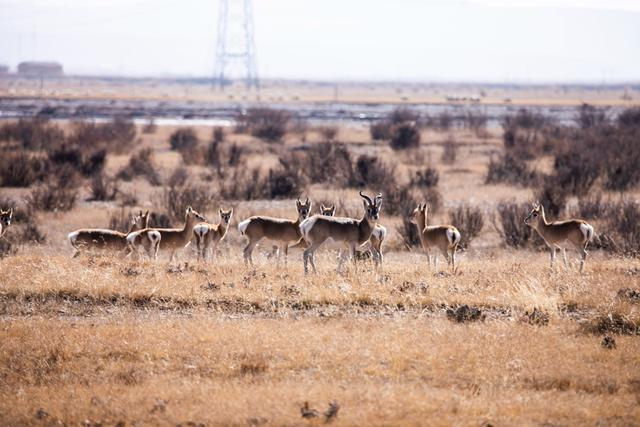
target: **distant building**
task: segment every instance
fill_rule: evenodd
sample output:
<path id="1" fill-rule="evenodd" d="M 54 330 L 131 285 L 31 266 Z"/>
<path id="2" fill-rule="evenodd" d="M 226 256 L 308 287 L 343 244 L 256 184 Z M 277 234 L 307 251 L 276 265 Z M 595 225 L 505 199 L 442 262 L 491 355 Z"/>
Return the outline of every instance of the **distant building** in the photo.
<path id="1" fill-rule="evenodd" d="M 5 65 L 1 65 L 0 63 L 0 76 L 5 76 L 9 74 L 9 67 Z"/>
<path id="2" fill-rule="evenodd" d="M 17 70 L 19 76 L 36 77 L 58 77 L 63 76 L 63 69 L 62 65 L 56 62 L 47 62 L 28 61 L 19 63 Z"/>

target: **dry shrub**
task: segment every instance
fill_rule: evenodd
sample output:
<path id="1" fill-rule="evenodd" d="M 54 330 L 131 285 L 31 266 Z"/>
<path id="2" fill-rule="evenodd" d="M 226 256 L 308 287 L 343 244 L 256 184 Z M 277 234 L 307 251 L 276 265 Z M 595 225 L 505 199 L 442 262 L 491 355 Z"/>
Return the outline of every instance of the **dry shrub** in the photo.
<path id="1" fill-rule="evenodd" d="M 424 188 L 437 187 L 439 180 L 439 173 L 435 168 L 427 167 L 422 170 L 415 171 L 415 173 L 411 180 L 411 185 L 414 186 Z"/>
<path id="2" fill-rule="evenodd" d="M 552 124 L 551 119 L 541 114 L 525 109 L 521 109 L 514 115 L 507 115 L 502 118 L 503 138 L 504 147 L 509 152 L 522 159 L 531 159 L 541 154 L 543 143 L 544 145 L 543 131 L 545 127 Z"/>
<path id="3" fill-rule="evenodd" d="M 405 108 L 397 108 L 391 112 L 388 116 L 381 120 L 372 123 L 370 127 L 370 135 L 373 140 L 384 140 L 384 141 L 393 139 L 395 133 L 397 137 L 397 128 L 400 126 L 414 124 L 420 121 L 420 117 L 418 113 Z"/>
<path id="4" fill-rule="evenodd" d="M 116 180 L 103 174 L 98 174 L 93 177 L 90 182 L 90 189 L 91 195 L 88 201 L 111 201 L 115 199 L 119 191 Z"/>
<path id="5" fill-rule="evenodd" d="M 150 117 L 144 125 L 141 131 L 145 134 L 154 134 L 157 130 L 157 125 L 153 117 Z"/>
<path id="6" fill-rule="evenodd" d="M 212 141 L 216 143 L 220 143 L 224 142 L 225 138 L 225 132 L 223 127 L 219 126 L 215 126 L 213 129 L 212 134 Z"/>
<path id="7" fill-rule="evenodd" d="M 161 183 L 160 177 L 157 171 L 153 155 L 153 150 L 150 148 L 145 148 L 132 155 L 127 166 L 120 170 L 117 175 L 117 178 L 126 181 L 131 181 L 134 177 L 141 176 L 145 177 L 152 185 L 160 185 Z"/>
<path id="8" fill-rule="evenodd" d="M 610 121 L 607 108 L 600 108 L 584 103 L 578 107 L 578 110 L 575 119 L 577 125 L 581 130 L 590 129 L 608 125 Z"/>
<path id="9" fill-rule="evenodd" d="M 456 140 L 450 135 L 445 141 L 443 145 L 443 152 L 441 157 L 441 161 L 446 164 L 453 164 L 457 157 L 458 144 Z"/>
<path id="10" fill-rule="evenodd" d="M 597 316 L 582 324 L 582 332 L 600 335 L 608 334 L 627 335 L 640 335 L 640 319 L 632 315 L 626 315 L 619 313 L 608 313 Z"/>
<path id="11" fill-rule="evenodd" d="M 354 174 L 352 157 L 346 146 L 340 143 L 325 142 L 311 145 L 306 152 L 300 166 L 311 183 L 321 183 L 325 182 L 340 188 L 350 186 L 354 181 Z"/>
<path id="12" fill-rule="evenodd" d="M 43 244 L 46 240 L 46 236 L 38 227 L 39 222 L 36 213 L 30 204 L 17 203 L 14 199 L 0 198 L 0 207 L 4 208 L 13 207 L 13 221 L 11 226 L 0 240 L 0 258 L 16 254 L 20 246 L 27 244 Z"/>
<path id="13" fill-rule="evenodd" d="M 236 117 L 236 131 L 240 133 L 245 133 L 247 132 L 256 137 L 272 142 L 280 141 L 286 133 L 288 124 L 291 118 L 289 113 L 284 110 L 265 108 L 252 108 Z"/>
<path id="14" fill-rule="evenodd" d="M 534 186 L 539 184 L 540 180 L 540 175 L 529 167 L 526 162 L 508 152 L 506 155 L 491 158 L 489 163 L 485 181 L 487 184 L 504 183 L 515 185 L 528 186 Z"/>
<path id="15" fill-rule="evenodd" d="M 449 213 L 450 223 L 456 227 L 461 232 L 461 240 L 458 246 L 462 249 L 466 249 L 474 238 L 478 236 L 484 225 L 484 215 L 481 209 L 479 208 L 468 205 L 459 206 Z"/>
<path id="16" fill-rule="evenodd" d="M 483 135 L 486 131 L 487 124 L 489 119 L 487 115 L 480 111 L 475 112 L 470 110 L 469 109 L 460 119 L 462 122 L 464 128 L 473 131 L 477 136 Z"/>
<path id="17" fill-rule="evenodd" d="M 0 185 L 6 187 L 29 187 L 37 181 L 44 178 L 48 166 L 46 160 L 39 156 L 29 154 L 25 151 L 21 149 L 14 152 L 5 152 L 0 155 Z"/>
<path id="18" fill-rule="evenodd" d="M 49 182 L 39 185 L 32 190 L 29 199 L 29 203 L 35 210 L 46 211 L 68 211 L 74 208 L 78 195 L 77 190 L 66 186 L 61 181 L 56 182 Z"/>
<path id="19" fill-rule="evenodd" d="M 73 145 L 65 143 L 60 145 L 48 153 L 48 157 L 51 164 L 57 166 L 63 166 L 68 165 L 86 177 L 90 177 L 101 173 L 104 168 L 106 161 L 107 149 L 85 149 L 78 145 Z"/>
<path id="20" fill-rule="evenodd" d="M 212 211 L 217 198 L 207 185 L 197 185 L 186 184 L 179 186 L 169 186 L 162 192 L 161 205 L 171 220 L 181 224 L 184 220 L 185 212 L 188 206 L 192 206 L 197 211 L 201 212 Z"/>
<path id="21" fill-rule="evenodd" d="M 526 204 L 519 204 L 511 202 L 500 202 L 497 208 L 497 220 L 494 216 L 494 226 L 507 246 L 515 248 L 522 248 L 530 244 L 534 230 L 524 223 L 524 219 L 530 210 L 530 205 Z"/>
<path id="22" fill-rule="evenodd" d="M 587 197 L 578 198 L 578 208 L 575 216 L 589 220 L 590 219 L 603 219 L 608 217 L 612 203 L 612 200 L 605 200 L 602 192 L 599 192 Z"/>
<path id="23" fill-rule="evenodd" d="M 198 138 L 195 132 L 192 128 L 186 127 L 188 128 L 182 128 L 175 131 L 171 134 L 169 139 L 170 145 L 172 150 L 179 151 L 188 150 L 193 148 L 197 146 L 199 142 Z"/>
<path id="24" fill-rule="evenodd" d="M 621 112 L 617 118 L 617 124 L 622 127 L 640 127 L 640 107 L 632 107 L 628 108 Z"/>
<path id="25" fill-rule="evenodd" d="M 471 307 L 465 304 L 452 308 L 448 308 L 446 311 L 447 318 L 458 323 L 472 322 L 480 320 L 480 321 L 484 321 L 486 317 L 478 307 L 471 306 Z"/>
<path id="26" fill-rule="evenodd" d="M 321 136 L 323 141 L 330 142 L 331 142 L 335 141 L 339 132 L 339 128 L 336 126 L 323 126 L 319 128 L 318 129 L 318 133 L 319 132 Z"/>
<path id="27" fill-rule="evenodd" d="M 389 145 L 392 149 L 397 150 L 413 148 L 419 147 L 420 143 L 420 131 L 415 123 L 403 123 L 393 126 L 391 133 Z"/>
<path id="28" fill-rule="evenodd" d="M 351 185 L 357 187 L 368 187 L 376 191 L 376 188 L 388 188 L 396 183 L 396 179 L 395 166 L 385 163 L 376 156 L 362 155 L 357 158 L 355 165 L 353 180 Z"/>
<path id="29" fill-rule="evenodd" d="M 50 123 L 46 118 L 38 117 L 29 119 L 21 119 L 16 122 L 11 122 L 5 123 L 0 126 L 0 141 L 14 141 L 19 143 L 21 147 L 27 150 L 35 150 L 46 149 L 55 145 L 64 140 L 64 133 L 58 125 Z"/>
<path id="30" fill-rule="evenodd" d="M 566 206 L 567 199 L 570 194 L 569 191 L 558 182 L 556 177 L 553 176 L 546 179 L 542 188 L 536 192 L 536 199 L 544 206 L 548 221 L 552 218 L 558 218 L 563 212 Z"/>
<path id="31" fill-rule="evenodd" d="M 102 149 L 114 153 L 121 154 L 130 150 L 136 138 L 136 126 L 130 119 L 116 115 L 111 121 L 104 123 L 98 123 L 86 121 L 80 121 L 73 123 L 71 134 L 66 139 L 67 144 L 84 150 L 98 150 Z"/>
<path id="32" fill-rule="evenodd" d="M 263 175 L 258 168 L 237 168 L 233 169 L 233 173 L 225 179 L 221 186 L 220 191 L 222 198 L 232 200 L 277 199 L 283 199 L 299 197 L 304 191 L 306 187 L 306 180 L 298 167 L 282 161 L 280 166 L 269 170 L 266 175 Z"/>
<path id="33" fill-rule="evenodd" d="M 556 184 L 561 187 L 568 193 L 572 195 L 581 196 L 585 195 L 591 188 L 600 174 L 598 166 L 592 152 L 587 151 L 580 147 L 573 146 L 570 150 L 556 154 L 554 164 L 554 180 Z"/>

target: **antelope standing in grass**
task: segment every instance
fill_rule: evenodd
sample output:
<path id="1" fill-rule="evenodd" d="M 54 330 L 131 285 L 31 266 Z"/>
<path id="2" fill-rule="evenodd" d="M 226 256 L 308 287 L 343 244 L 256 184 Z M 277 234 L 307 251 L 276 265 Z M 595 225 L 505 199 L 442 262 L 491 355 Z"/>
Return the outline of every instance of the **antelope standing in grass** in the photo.
<path id="1" fill-rule="evenodd" d="M 310 262 L 315 274 L 317 272 L 315 261 L 315 252 L 324 242 L 330 238 L 347 246 L 354 263 L 357 267 L 355 254 L 356 248 L 369 240 L 379 217 L 382 201 L 382 195 L 378 194 L 372 202 L 370 197 L 360 192 L 365 210 L 363 217 L 359 220 L 350 218 L 334 217 L 315 215 L 301 223 L 300 230 L 308 246 L 303 255 L 303 259 L 305 274 L 308 274 L 308 263 Z M 339 272 L 344 258 L 344 257 L 340 256 L 338 267 Z"/>
<path id="2" fill-rule="evenodd" d="M 197 245 L 198 259 L 205 260 L 209 248 L 212 247 L 214 254 L 218 243 L 224 239 L 228 230 L 229 224 L 233 214 L 233 209 L 227 210 L 219 209 L 220 223 L 216 225 L 208 223 L 200 223 L 193 228 L 193 232 Z"/>
<path id="3" fill-rule="evenodd" d="M 368 242 L 369 249 L 374 262 L 378 267 L 383 261 L 383 256 L 381 250 L 381 246 L 386 236 L 387 232 L 386 228 L 380 224 L 376 224 L 371 234 L 369 241 L 364 243 L 366 246 Z M 334 205 L 330 207 L 325 207 L 323 203 L 319 214 L 332 217 L 335 216 L 336 209 Z M 339 256 L 342 257 L 342 248 L 339 252 Z M 303 241 L 304 246 L 306 247 L 306 242 Z"/>
<path id="4" fill-rule="evenodd" d="M 428 208 L 426 203 L 418 205 L 412 213 L 411 222 L 417 225 L 422 248 L 426 251 L 429 268 L 431 268 L 431 249 L 436 248 L 442 253 L 451 269 L 455 272 L 455 254 L 459 243 L 461 239 L 461 235 L 457 228 L 451 225 L 440 225 L 428 226 Z M 436 272 L 438 259 L 436 252 L 434 259 L 434 265 Z"/>
<path id="5" fill-rule="evenodd" d="M 576 219 L 572 219 L 564 221 L 559 221 L 547 222 L 543 206 L 538 202 L 534 203 L 531 211 L 524 220 L 525 224 L 535 229 L 545 242 L 550 250 L 550 267 L 553 272 L 556 253 L 556 249 L 562 249 L 565 269 L 569 269 L 566 254 L 567 245 L 573 247 L 579 254 L 581 258 L 580 263 L 580 273 L 582 273 L 587 256 L 586 248 L 589 242 L 593 238 L 594 232 L 594 228 L 584 220 Z"/>
<path id="6" fill-rule="evenodd" d="M 129 251 L 135 251 L 137 247 L 142 246 L 148 254 L 153 253 L 153 258 L 156 259 L 160 248 L 170 252 L 170 263 L 174 259 L 176 252 L 182 249 L 190 242 L 193 237 L 193 229 L 198 221 L 206 222 L 205 218 L 197 212 L 189 205 L 185 212 L 185 225 L 181 228 L 146 228 L 129 234 L 126 239 Z"/>
<path id="7" fill-rule="evenodd" d="M 238 228 L 239 232 L 249 240 L 243 251 L 244 261 L 253 266 L 252 256 L 252 252 L 256 245 L 264 238 L 280 242 L 281 248 L 284 252 L 286 264 L 287 259 L 289 244 L 299 242 L 302 238 L 299 226 L 303 220 L 307 218 L 310 212 L 312 205 L 308 198 L 304 203 L 296 199 L 296 207 L 298 214 L 298 218 L 294 220 L 277 218 L 262 216 L 253 216 L 239 223 Z"/>
<path id="8" fill-rule="evenodd" d="M 149 215 L 149 211 L 143 214 L 141 210 L 139 213 L 131 218 L 131 224 L 127 233 L 123 233 L 115 230 L 105 229 L 79 229 L 68 234 L 69 241 L 75 251 L 72 257 L 78 257 L 84 249 L 99 249 L 117 251 L 123 251 L 127 246 L 127 235 L 138 230 L 142 230 L 148 226 Z"/>
<path id="9" fill-rule="evenodd" d="M 4 211 L 0 209 L 0 238 L 4 235 L 10 226 L 11 224 L 13 214 L 13 210 L 12 208 L 8 209 L 10 210 Z"/>

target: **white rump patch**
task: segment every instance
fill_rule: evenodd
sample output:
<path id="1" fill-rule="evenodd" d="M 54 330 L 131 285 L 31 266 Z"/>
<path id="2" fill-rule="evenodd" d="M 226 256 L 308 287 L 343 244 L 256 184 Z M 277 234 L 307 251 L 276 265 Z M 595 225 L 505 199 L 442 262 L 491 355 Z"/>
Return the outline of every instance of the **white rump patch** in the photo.
<path id="1" fill-rule="evenodd" d="M 76 240 L 80 233 L 80 231 L 75 231 L 68 234 L 68 238 L 71 244 L 74 245 Z"/>
<path id="2" fill-rule="evenodd" d="M 377 225 L 374 229 L 372 233 L 375 238 L 381 241 L 383 241 L 386 236 L 387 232 L 387 230 L 384 226 L 380 225 Z"/>
<path id="3" fill-rule="evenodd" d="M 201 238 L 202 238 L 208 233 L 209 229 L 209 227 L 207 225 L 203 224 L 198 224 L 200 225 L 196 225 L 193 229 L 194 233 Z"/>
<path id="4" fill-rule="evenodd" d="M 447 228 L 446 233 L 448 241 L 449 241 L 450 245 L 453 245 L 459 242 L 461 237 L 460 233 L 455 229 L 451 228 Z"/>
<path id="5" fill-rule="evenodd" d="M 238 224 L 238 229 L 241 234 L 244 235 L 247 228 L 251 221 L 251 218 L 250 218 L 243 221 Z"/>
<path id="6" fill-rule="evenodd" d="M 136 239 L 141 233 L 141 231 L 134 231 L 136 232 L 132 232 L 127 235 L 126 238 L 128 244 L 132 245 L 134 244 Z"/>
<path id="7" fill-rule="evenodd" d="M 587 242 L 591 240 L 592 239 L 594 234 L 594 230 L 592 226 L 588 224 L 582 223 L 580 225 L 580 229 L 585 238 Z"/>

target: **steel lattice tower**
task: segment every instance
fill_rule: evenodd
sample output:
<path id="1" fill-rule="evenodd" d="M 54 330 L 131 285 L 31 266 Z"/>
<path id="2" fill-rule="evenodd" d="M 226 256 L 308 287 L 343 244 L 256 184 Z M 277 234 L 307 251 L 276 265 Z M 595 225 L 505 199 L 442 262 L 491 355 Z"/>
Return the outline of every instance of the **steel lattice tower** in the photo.
<path id="1" fill-rule="evenodd" d="M 214 86 L 221 88 L 231 83 L 234 75 L 238 78 L 243 78 L 247 87 L 259 89 L 255 52 L 252 0 L 219 0 L 219 10 L 214 78 Z"/>

